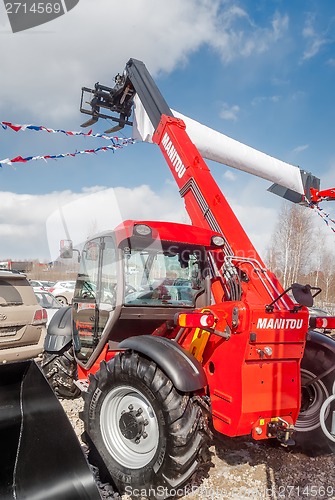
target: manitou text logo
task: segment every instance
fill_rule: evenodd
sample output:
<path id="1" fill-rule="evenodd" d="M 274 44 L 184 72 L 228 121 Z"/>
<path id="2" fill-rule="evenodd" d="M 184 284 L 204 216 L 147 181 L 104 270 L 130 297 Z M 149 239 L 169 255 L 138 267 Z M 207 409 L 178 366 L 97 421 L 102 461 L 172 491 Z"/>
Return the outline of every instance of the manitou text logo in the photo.
<path id="1" fill-rule="evenodd" d="M 29 29 L 56 19 L 74 8 L 79 2 L 79 0 L 56 0 L 38 1 L 28 0 L 7 2 L 9 1 L 4 0 L 6 10 L 13 33 L 14 33 Z"/>
<path id="2" fill-rule="evenodd" d="M 257 329 L 300 329 L 303 325 L 303 320 L 301 319 L 274 318 L 259 318 L 257 324 Z"/>
<path id="3" fill-rule="evenodd" d="M 179 178 L 182 178 L 186 170 L 186 168 L 183 163 L 180 157 L 172 143 L 172 142 L 167 132 L 166 132 L 163 138 L 162 143 L 163 146 L 167 154 L 167 155 L 171 162 L 173 167 Z"/>

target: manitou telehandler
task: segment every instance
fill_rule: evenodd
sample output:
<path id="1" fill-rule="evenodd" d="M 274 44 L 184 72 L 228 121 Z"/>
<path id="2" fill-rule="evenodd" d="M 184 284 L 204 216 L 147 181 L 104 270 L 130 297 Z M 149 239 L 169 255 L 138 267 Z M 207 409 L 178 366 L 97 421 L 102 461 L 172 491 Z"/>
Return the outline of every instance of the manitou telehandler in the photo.
<path id="1" fill-rule="evenodd" d="M 117 124 L 114 130 L 130 124 L 135 100 L 142 105 L 154 130 L 152 141 L 159 146 L 177 184 L 192 225 L 142 220 L 127 220 L 115 229 L 98 235 L 86 242 L 81 253 L 80 267 L 72 307 L 62 309 L 51 321 L 46 340 L 43 370 L 58 396 L 74 397 L 82 391 L 85 403 L 82 417 L 85 427 L 84 438 L 90 448 L 90 458 L 114 483 L 120 492 L 135 496 L 138 490 L 153 498 L 164 498 L 187 483 L 199 464 L 206 459 L 212 431 L 231 437 L 250 434 L 254 440 L 276 439 L 284 446 L 296 444 L 306 450 L 335 446 L 334 394 L 335 366 L 335 341 L 311 329 L 308 309 L 319 289 L 295 283 L 285 291 L 275 275 L 266 268 L 213 178 L 201 155 L 190 139 L 183 121 L 174 116 L 142 62 L 130 58 L 123 74 L 117 76 L 113 89 L 98 84 L 91 90 L 90 109 L 83 111 L 93 116 L 85 126 L 107 116 L 101 108 L 111 111 Z M 313 185 L 313 203 L 317 203 L 323 194 Z M 72 255 L 71 244 L 62 254 Z M 328 319 L 329 327 L 334 327 L 334 319 Z M 311 201 L 311 193 L 306 191 L 305 196 Z"/>

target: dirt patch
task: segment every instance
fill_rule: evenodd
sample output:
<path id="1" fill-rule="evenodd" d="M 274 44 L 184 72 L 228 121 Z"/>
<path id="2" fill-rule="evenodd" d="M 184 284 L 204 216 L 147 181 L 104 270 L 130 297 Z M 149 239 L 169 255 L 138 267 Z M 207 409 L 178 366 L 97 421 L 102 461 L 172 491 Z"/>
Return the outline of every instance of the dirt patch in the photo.
<path id="1" fill-rule="evenodd" d="M 335 460 L 334 455 L 325 455 L 313 457 L 309 457 L 301 453 L 296 448 L 283 448 L 276 441 L 256 442 L 247 437 L 237 438 L 216 437 L 213 445 L 210 449 L 212 461 L 212 465 L 209 469 L 199 468 L 188 487 L 177 493 L 181 493 L 181 498 L 194 499 L 219 500 L 234 499 L 243 500 L 248 499 L 261 500 L 274 499 L 335 500 Z M 83 425 L 78 413 L 82 410 L 83 403 L 82 398 L 71 401 L 61 400 L 62 405 L 68 416 L 79 439 L 83 429 Z M 103 498 L 115 498 L 115 494 L 104 485 L 99 485 L 102 493 Z"/>

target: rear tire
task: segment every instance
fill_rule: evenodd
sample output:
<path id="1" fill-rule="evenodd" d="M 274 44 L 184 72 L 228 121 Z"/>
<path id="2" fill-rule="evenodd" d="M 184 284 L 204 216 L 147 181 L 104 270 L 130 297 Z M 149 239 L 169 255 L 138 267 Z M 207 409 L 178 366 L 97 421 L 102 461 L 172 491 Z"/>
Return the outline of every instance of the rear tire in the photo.
<path id="1" fill-rule="evenodd" d="M 83 418 L 85 426 L 84 436 L 91 447 L 89 460 L 99 467 L 100 471 L 105 467 L 120 493 L 129 495 L 134 498 L 139 498 L 139 492 L 149 498 L 166 498 L 185 485 L 203 459 L 203 452 L 208 450 L 207 414 L 205 410 L 196 398 L 192 399 L 191 395 L 179 392 L 170 380 L 154 362 L 136 353 L 125 352 L 118 354 L 107 364 L 103 362 L 99 371 L 91 377 L 88 391 L 84 396 L 84 407 Z"/>
<path id="2" fill-rule="evenodd" d="M 77 365 L 73 355 L 73 350 L 72 343 L 68 343 L 61 351 L 55 353 L 53 352 L 48 352 L 44 351 L 41 364 L 43 372 L 56 395 L 61 398 L 74 399 L 81 395 L 81 391 L 74 383 L 77 378 Z"/>
<path id="3" fill-rule="evenodd" d="M 294 438 L 298 446 L 305 452 L 310 455 L 317 455 L 322 453 L 335 451 L 335 443 L 326 437 L 320 425 L 320 411 L 324 402 L 332 393 L 334 389 L 335 375 L 335 371 L 320 379 L 315 381 L 312 380 L 334 366 L 334 354 L 318 345 L 307 346 L 301 365 L 301 384 L 302 388 L 301 401 L 301 410 L 295 426 L 295 433 Z M 333 401 L 328 408 L 325 415 L 326 419 L 326 426 L 329 431 L 331 427 L 332 411 L 335 410 L 335 405 Z"/>

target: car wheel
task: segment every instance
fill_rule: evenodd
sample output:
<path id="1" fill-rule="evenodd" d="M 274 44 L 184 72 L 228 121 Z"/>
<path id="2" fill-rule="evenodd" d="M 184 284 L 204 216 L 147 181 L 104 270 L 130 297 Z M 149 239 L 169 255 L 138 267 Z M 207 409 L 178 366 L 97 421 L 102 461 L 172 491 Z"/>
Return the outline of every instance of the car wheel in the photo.
<path id="1" fill-rule="evenodd" d="M 56 298 L 60 303 L 64 305 L 68 305 L 68 301 L 67 301 L 66 297 L 62 296 L 56 296 Z"/>

